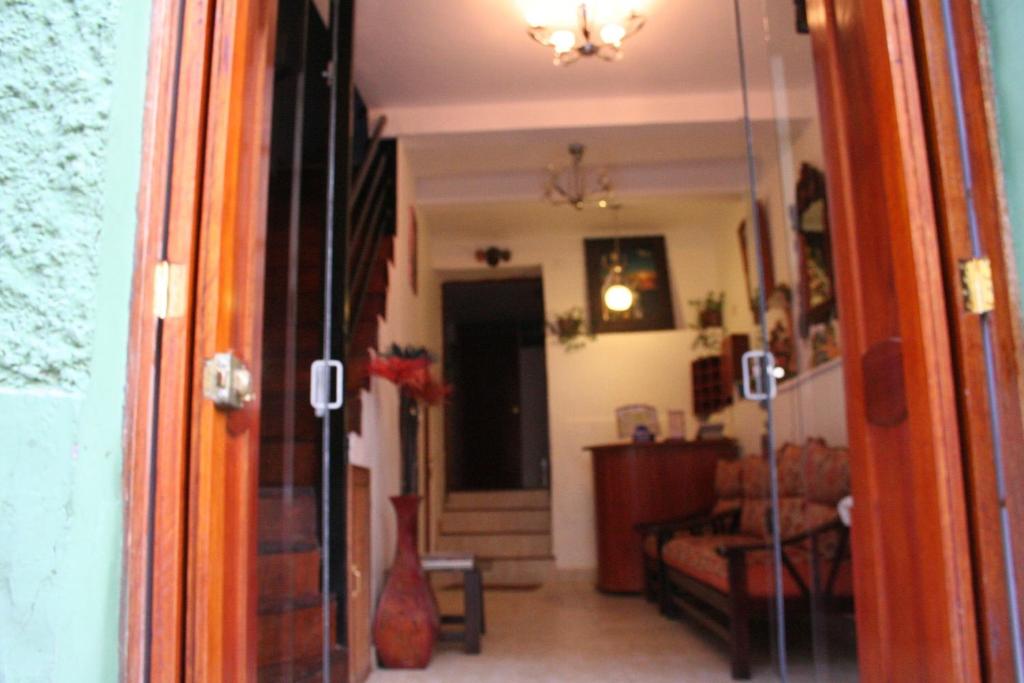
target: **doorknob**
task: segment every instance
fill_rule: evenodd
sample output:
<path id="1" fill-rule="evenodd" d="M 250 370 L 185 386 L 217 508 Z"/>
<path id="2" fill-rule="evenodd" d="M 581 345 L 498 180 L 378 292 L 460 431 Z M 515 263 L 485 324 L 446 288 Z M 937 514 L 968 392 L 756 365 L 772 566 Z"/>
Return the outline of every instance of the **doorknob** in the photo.
<path id="1" fill-rule="evenodd" d="M 245 365 L 232 351 L 216 354 L 204 362 L 203 373 L 203 395 L 213 402 L 217 408 L 224 410 L 239 410 L 254 399 L 251 373 Z"/>

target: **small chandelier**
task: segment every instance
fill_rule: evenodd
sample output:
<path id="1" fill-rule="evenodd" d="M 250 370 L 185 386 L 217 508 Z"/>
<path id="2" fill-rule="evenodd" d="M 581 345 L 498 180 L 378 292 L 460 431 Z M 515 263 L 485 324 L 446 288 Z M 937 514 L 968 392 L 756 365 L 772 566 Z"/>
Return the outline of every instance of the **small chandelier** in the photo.
<path id="1" fill-rule="evenodd" d="M 603 11 L 600 16 L 591 7 L 595 2 L 579 2 L 576 26 L 556 28 L 532 22 L 528 30 L 529 36 L 542 45 L 554 49 L 554 65 L 566 66 L 575 62 L 581 57 L 597 56 L 607 61 L 615 61 L 622 58 L 622 43 L 641 29 L 646 21 L 645 17 L 633 9 L 616 12 Z"/>
<path id="2" fill-rule="evenodd" d="M 568 150 L 572 160 L 568 168 L 561 168 L 553 164 L 548 166 L 549 177 L 545 185 L 545 199 L 556 205 L 568 205 L 578 210 L 582 210 L 589 205 L 594 205 L 600 208 L 617 208 L 612 195 L 612 185 L 606 169 L 599 170 L 595 183 L 591 183 L 591 176 L 582 165 L 585 148 L 582 144 L 574 143 L 569 145 Z"/>

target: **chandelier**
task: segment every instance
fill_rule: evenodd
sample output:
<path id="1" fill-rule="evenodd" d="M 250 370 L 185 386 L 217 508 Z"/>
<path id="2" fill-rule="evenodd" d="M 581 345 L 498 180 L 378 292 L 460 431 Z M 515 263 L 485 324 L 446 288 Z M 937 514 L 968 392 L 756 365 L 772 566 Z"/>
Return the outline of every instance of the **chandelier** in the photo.
<path id="1" fill-rule="evenodd" d="M 540 44 L 554 49 L 554 64 L 565 66 L 573 63 L 581 57 L 597 56 L 608 61 L 622 59 L 622 43 L 642 28 L 646 18 L 634 9 L 615 9 L 609 0 L 592 0 L 588 2 L 580 2 L 577 9 L 575 24 L 570 27 L 567 22 L 555 26 L 549 25 L 539 16 L 527 17 L 530 26 L 528 30 L 530 37 Z"/>
<path id="2" fill-rule="evenodd" d="M 585 149 L 584 144 L 574 143 L 567 148 L 572 160 L 567 167 L 560 167 L 554 164 L 549 165 L 547 169 L 549 176 L 545 186 L 544 197 L 554 205 L 569 205 L 579 211 L 591 204 L 599 208 L 618 208 L 612 196 L 612 185 L 606 169 L 599 170 L 595 178 L 582 165 Z"/>

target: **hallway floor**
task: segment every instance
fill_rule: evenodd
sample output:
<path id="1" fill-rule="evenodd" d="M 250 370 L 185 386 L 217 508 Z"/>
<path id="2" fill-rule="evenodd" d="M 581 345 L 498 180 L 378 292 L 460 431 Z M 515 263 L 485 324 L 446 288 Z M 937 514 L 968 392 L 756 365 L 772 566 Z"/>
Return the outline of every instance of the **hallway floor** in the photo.
<path id="1" fill-rule="evenodd" d="M 483 653 L 478 656 L 464 655 L 457 644 L 441 643 L 430 668 L 424 671 L 376 671 L 369 683 L 471 683 L 581 682 L 694 683 L 731 681 L 726 648 L 722 643 L 691 625 L 661 618 L 654 606 L 637 597 L 606 596 L 596 591 L 589 582 L 556 582 L 534 591 L 488 591 L 485 598 L 488 631 L 483 640 Z M 813 665 L 807 652 L 794 652 L 790 667 L 791 681 L 813 681 Z M 755 648 L 754 681 L 776 681 L 766 644 Z M 841 668 L 833 662 L 833 668 L 818 678 L 829 683 L 857 680 L 854 659 L 847 655 Z M 437 593 L 443 612 L 461 611 L 461 593 L 448 590 Z"/>

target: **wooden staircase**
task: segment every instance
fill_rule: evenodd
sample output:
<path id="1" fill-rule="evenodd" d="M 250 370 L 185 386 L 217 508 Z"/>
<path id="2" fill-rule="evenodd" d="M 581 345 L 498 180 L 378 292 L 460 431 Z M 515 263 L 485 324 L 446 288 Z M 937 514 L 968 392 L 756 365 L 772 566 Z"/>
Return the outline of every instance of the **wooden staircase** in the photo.
<path id="1" fill-rule="evenodd" d="M 321 478 L 321 423 L 309 405 L 310 365 L 323 356 L 323 237 L 326 177 L 321 169 L 303 174 L 303 197 L 299 232 L 297 309 L 288 315 L 286 295 L 289 269 L 288 205 L 290 173 L 272 174 L 268 217 L 263 360 L 259 516 L 258 680 L 262 683 L 322 681 L 322 642 L 323 638 L 319 485 Z M 394 251 L 395 215 L 395 144 L 381 138 L 383 122 L 375 128 L 373 139 L 363 140 L 361 158 L 357 156 L 349 212 L 352 219 L 347 236 L 348 318 L 345 322 L 345 419 L 348 430 L 359 432 L 362 420 L 362 391 L 369 388 L 369 352 L 377 347 L 380 319 L 385 316 L 390 267 Z M 344 649 L 336 646 L 331 657 L 331 683 L 348 681 L 350 661 Z M 338 601 L 331 597 L 332 642 L 336 641 Z M 332 534 L 342 542 L 342 551 L 332 544 L 332 556 L 344 551 L 345 532 Z M 288 368 L 294 368 L 294 381 L 286 381 Z"/>
<path id="2" fill-rule="evenodd" d="M 480 560 L 485 585 L 494 587 L 507 586 L 536 586 L 545 583 L 553 574 L 554 562 L 552 553 L 550 491 L 546 490 L 455 492 L 448 494 L 441 519 L 438 546 L 440 552 L 473 552 Z"/>

